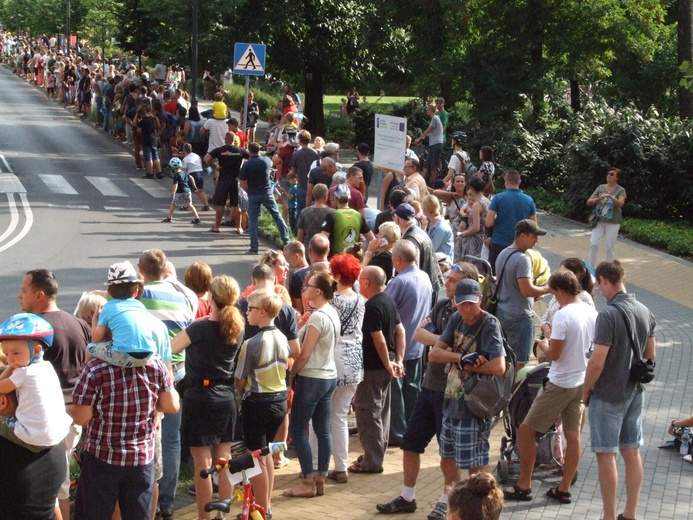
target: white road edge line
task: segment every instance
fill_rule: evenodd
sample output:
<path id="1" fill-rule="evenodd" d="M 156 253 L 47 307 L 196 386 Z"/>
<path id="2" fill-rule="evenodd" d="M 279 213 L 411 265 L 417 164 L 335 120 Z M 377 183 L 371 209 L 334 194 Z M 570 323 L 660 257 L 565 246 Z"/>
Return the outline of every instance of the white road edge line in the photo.
<path id="1" fill-rule="evenodd" d="M 23 206 L 26 219 L 24 226 L 20 233 L 17 235 L 9 242 L 0 248 L 0 253 L 8 249 L 14 245 L 26 236 L 30 230 L 33 224 L 33 214 L 28 200 L 25 193 L 20 193 L 19 196 Z"/>
<path id="2" fill-rule="evenodd" d="M 0 243 L 4 242 L 14 231 L 18 225 L 19 217 L 14 198 L 12 193 L 8 193 L 6 194 L 11 215 L 11 220 L 10 224 L 5 232 L 0 237 Z"/>

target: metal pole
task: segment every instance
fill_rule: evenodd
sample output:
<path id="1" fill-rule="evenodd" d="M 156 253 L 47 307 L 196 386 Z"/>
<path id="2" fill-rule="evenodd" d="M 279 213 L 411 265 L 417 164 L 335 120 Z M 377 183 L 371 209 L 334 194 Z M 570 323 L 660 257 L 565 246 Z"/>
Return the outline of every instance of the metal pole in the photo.
<path id="1" fill-rule="evenodd" d="M 196 107 L 198 106 L 197 88 L 198 78 L 198 0 L 193 0 L 192 38 L 192 54 L 191 73 L 192 77 L 191 100 L 191 106 Z"/>
<path id="2" fill-rule="evenodd" d="M 247 122 L 248 106 L 249 83 L 249 75 L 246 75 L 245 80 L 245 96 L 243 116 L 242 129 L 245 133 L 246 131 Z"/>
<path id="3" fill-rule="evenodd" d="M 66 38 L 66 56 L 69 56 L 70 46 L 70 0 L 67 0 L 67 8 L 66 33 L 67 31 Z"/>

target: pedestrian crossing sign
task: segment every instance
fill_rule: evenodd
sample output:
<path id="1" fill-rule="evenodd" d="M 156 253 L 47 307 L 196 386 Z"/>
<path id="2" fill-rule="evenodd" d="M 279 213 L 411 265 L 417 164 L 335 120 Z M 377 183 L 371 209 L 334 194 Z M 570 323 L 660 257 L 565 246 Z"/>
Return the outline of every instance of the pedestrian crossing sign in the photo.
<path id="1" fill-rule="evenodd" d="M 265 72 L 266 45 L 262 44 L 235 43 L 234 50 L 234 61 L 233 74 L 250 75 L 264 76 Z"/>

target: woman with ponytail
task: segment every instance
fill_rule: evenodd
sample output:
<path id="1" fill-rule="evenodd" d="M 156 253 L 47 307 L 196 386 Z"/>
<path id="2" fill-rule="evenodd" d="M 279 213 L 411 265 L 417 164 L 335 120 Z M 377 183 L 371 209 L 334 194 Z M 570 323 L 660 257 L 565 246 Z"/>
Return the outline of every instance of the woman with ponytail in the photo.
<path id="1" fill-rule="evenodd" d="M 181 384 L 182 402 L 182 416 L 181 439 L 190 449 L 194 464 L 195 485 L 199 519 L 209 519 L 211 514 L 204 512 L 204 505 L 212 499 L 212 480 L 200 478 L 200 471 L 208 468 L 220 457 L 230 458 L 230 447 L 237 418 L 237 411 L 234 393 L 234 361 L 243 337 L 245 320 L 235 305 L 240 295 L 239 285 L 234 278 L 223 274 L 212 279 L 208 296 L 212 315 L 193 322 L 188 327 L 172 340 L 172 351 L 177 353 L 187 349 L 185 363 L 186 375 Z M 230 483 L 224 479 L 219 479 L 219 498 L 230 498 L 232 489 Z"/>
<path id="2" fill-rule="evenodd" d="M 299 333 L 301 348 L 299 356 L 294 362 L 290 377 L 290 383 L 295 391 L 291 410 L 289 431 L 301 466 L 302 482 L 294 488 L 283 492 L 286 497 L 312 497 L 324 494 L 324 486 L 332 453 L 332 445 L 330 423 L 331 401 L 337 382 L 337 369 L 335 361 L 335 347 L 340 334 L 341 324 L 338 312 L 330 303 L 337 289 L 337 284 L 330 274 L 321 272 L 310 277 L 306 282 L 303 289 L 305 297 L 315 309 Z M 318 449 L 317 473 L 314 469 L 312 453 L 307 434 L 311 419 L 317 439 Z"/>

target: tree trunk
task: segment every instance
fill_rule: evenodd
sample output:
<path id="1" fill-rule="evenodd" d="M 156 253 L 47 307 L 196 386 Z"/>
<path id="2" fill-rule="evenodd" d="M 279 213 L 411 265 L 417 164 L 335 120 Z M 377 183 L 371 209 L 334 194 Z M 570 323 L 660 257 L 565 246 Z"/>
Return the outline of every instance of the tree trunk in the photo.
<path id="1" fill-rule="evenodd" d="M 678 38 L 678 63 L 680 64 L 685 61 L 693 64 L 693 0 L 678 0 L 677 18 L 678 24 L 677 34 Z M 678 87 L 679 107 L 679 114 L 682 119 L 693 119 L 693 94 L 688 88 L 682 87 Z"/>
<path id="2" fill-rule="evenodd" d="M 305 71 L 305 88 L 304 115 L 309 119 L 305 127 L 315 136 L 325 136 L 325 126 L 323 96 L 323 67 L 321 61 L 318 59 L 306 64 Z"/>
<path id="3" fill-rule="evenodd" d="M 570 79 L 570 85 L 571 107 L 574 112 L 579 112 L 581 108 L 580 92 L 579 83 L 578 79 Z"/>

